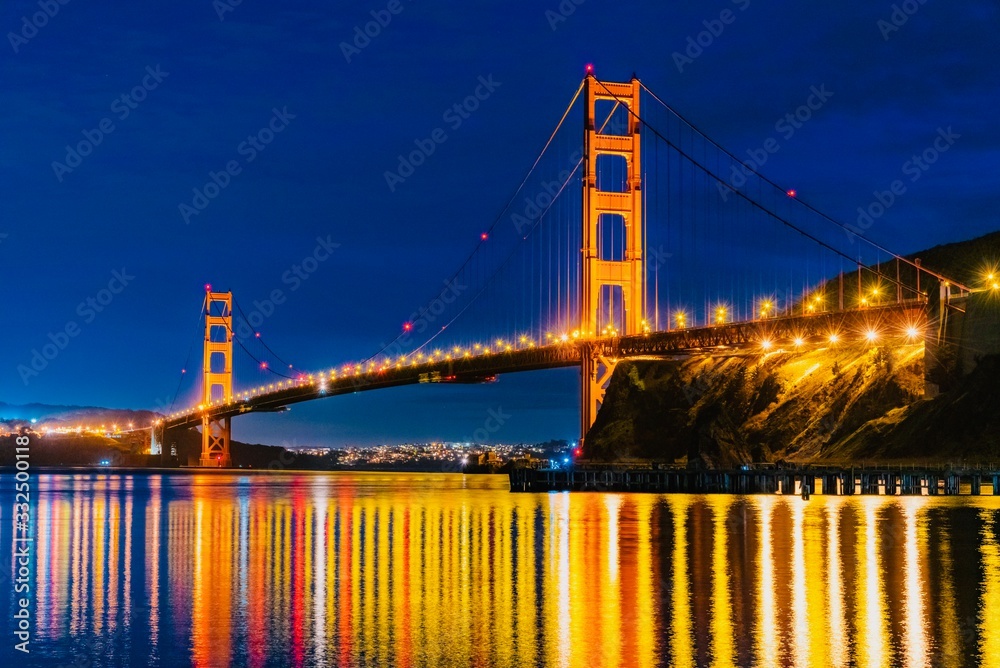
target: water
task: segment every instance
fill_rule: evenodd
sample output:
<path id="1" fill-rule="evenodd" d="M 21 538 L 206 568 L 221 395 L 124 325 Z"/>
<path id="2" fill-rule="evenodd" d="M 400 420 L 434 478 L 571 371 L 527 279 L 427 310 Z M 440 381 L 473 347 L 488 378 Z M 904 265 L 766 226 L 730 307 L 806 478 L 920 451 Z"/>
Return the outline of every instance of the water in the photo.
<path id="1" fill-rule="evenodd" d="M 89 475 L 33 477 L 32 518 L 37 528 L 31 571 L 33 626 L 30 659 L 14 653 L 11 633 L 3 632 L 2 665 L 35 666 L 588 666 L 1000 666 L 1000 497 L 756 497 L 616 494 L 509 494 L 504 477 L 437 474 L 338 473 L 265 475 Z M 4 551 L 0 591 L 12 591 L 12 475 L 0 476 L 0 546 Z M 7 624 L 17 605 L 11 592 Z"/>

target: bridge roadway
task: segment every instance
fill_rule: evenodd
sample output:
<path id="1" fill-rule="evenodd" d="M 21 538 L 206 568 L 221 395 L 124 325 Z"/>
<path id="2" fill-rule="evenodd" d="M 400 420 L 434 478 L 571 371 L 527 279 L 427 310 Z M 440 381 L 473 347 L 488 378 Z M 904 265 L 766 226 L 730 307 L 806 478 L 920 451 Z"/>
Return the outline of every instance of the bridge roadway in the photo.
<path id="1" fill-rule="evenodd" d="M 580 366 L 584 354 L 598 354 L 610 359 L 688 355 L 711 352 L 721 347 L 760 347 L 766 340 L 776 348 L 791 346 L 799 338 L 803 345 L 828 343 L 831 333 L 843 341 L 864 339 L 868 332 L 878 332 L 880 340 L 904 342 L 908 326 L 925 332 L 928 311 L 924 302 L 914 301 L 856 310 L 769 318 L 753 321 L 597 339 L 560 341 L 554 344 L 433 361 L 345 373 L 340 371 L 319 373 L 255 394 L 245 392 L 235 393 L 232 402 L 218 403 L 177 413 L 164 419 L 163 429 L 201 425 L 203 416 L 222 418 L 253 412 L 275 412 L 291 404 L 343 394 L 423 383 L 478 383 L 493 380 L 498 374 Z"/>

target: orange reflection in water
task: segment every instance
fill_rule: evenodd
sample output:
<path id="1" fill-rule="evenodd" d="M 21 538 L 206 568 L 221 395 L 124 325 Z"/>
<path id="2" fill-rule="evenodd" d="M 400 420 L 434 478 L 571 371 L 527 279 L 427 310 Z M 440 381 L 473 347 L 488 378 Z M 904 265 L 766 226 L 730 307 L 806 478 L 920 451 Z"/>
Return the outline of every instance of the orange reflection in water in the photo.
<path id="1" fill-rule="evenodd" d="M 38 628 L 41 641 L 79 643 L 100 635 L 108 661 L 125 663 L 139 646 L 150 665 L 249 666 L 283 665 L 500 666 L 871 666 L 1000 665 L 1000 499 L 907 497 L 752 497 L 607 494 L 509 494 L 504 477 L 349 473 L 326 475 L 235 476 L 201 475 L 144 478 L 138 494 L 130 477 L 96 476 L 42 480 L 36 516 L 48 524 L 38 533 Z"/>

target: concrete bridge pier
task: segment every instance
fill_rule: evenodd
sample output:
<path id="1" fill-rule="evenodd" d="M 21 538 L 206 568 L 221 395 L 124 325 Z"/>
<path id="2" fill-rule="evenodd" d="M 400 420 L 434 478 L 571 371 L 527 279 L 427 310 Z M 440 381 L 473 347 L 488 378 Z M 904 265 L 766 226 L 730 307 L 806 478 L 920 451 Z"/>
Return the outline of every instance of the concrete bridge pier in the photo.
<path id="1" fill-rule="evenodd" d="M 794 485 L 789 484 L 788 476 L 780 473 L 775 475 L 776 488 L 776 493 L 782 495 L 786 495 L 790 493 L 789 488 L 790 486 L 794 488 Z M 795 492 L 793 488 L 791 492 Z"/>
<path id="2" fill-rule="evenodd" d="M 900 478 L 901 476 L 895 473 L 890 472 L 885 475 L 885 495 L 899 495 L 900 491 Z"/>
<path id="3" fill-rule="evenodd" d="M 815 476 L 811 474 L 803 474 L 800 478 L 800 488 L 801 496 L 804 500 L 808 500 L 814 491 L 815 481 Z"/>
<path id="4" fill-rule="evenodd" d="M 775 477 L 765 474 L 759 474 L 755 476 L 756 484 L 756 490 L 759 492 L 773 494 L 778 491 L 778 485 Z"/>
<path id="5" fill-rule="evenodd" d="M 788 474 L 783 476 L 783 493 L 787 495 L 795 495 L 797 491 L 796 486 L 796 476 L 793 474 Z"/>
<path id="6" fill-rule="evenodd" d="M 956 474 L 950 473 L 945 478 L 945 489 L 944 491 L 945 495 L 956 495 L 959 493 L 960 485 L 960 476 Z"/>
<path id="7" fill-rule="evenodd" d="M 741 493 L 746 494 L 756 493 L 758 491 L 755 487 L 754 482 L 754 476 L 747 473 L 740 475 Z"/>
<path id="8" fill-rule="evenodd" d="M 854 470 L 852 469 L 848 475 L 848 473 L 842 474 L 843 484 L 843 495 L 855 495 L 857 482 Z"/>
<path id="9" fill-rule="evenodd" d="M 843 494 L 843 484 L 842 475 L 832 474 L 827 474 L 822 477 L 823 495 L 836 495 L 838 496 Z"/>
<path id="10" fill-rule="evenodd" d="M 879 484 L 878 475 L 876 474 L 865 472 L 860 473 L 861 483 L 861 493 L 867 495 L 879 493 Z"/>

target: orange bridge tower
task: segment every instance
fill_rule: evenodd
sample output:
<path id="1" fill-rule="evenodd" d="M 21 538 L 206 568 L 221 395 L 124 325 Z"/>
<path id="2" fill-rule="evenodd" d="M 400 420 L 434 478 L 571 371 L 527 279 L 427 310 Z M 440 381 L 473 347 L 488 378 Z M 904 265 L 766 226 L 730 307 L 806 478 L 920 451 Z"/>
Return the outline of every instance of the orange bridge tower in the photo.
<path id="1" fill-rule="evenodd" d="M 635 77 L 628 83 L 601 82 L 589 72 L 585 80 L 583 187 L 583 225 L 581 315 L 581 336 L 583 340 L 582 381 L 581 442 L 595 420 L 617 360 L 606 357 L 593 342 L 595 337 L 639 334 L 647 328 L 644 318 L 645 280 L 643 258 L 643 224 L 639 111 L 640 83 Z M 620 258 L 609 257 L 599 243 L 604 225 L 613 225 L 622 230 L 623 248 Z M 603 177 L 615 161 L 625 164 L 624 186 L 617 190 L 600 189 L 607 179 Z M 602 128 L 595 125 L 595 110 L 599 102 L 607 103 L 611 119 L 624 105 L 627 124 L 609 124 L 602 118 Z M 606 312 L 601 313 L 602 304 L 607 305 Z"/>
<path id="2" fill-rule="evenodd" d="M 233 331 L 232 326 L 232 292 L 211 292 L 210 287 L 206 293 L 205 308 L 205 327 L 203 373 L 203 408 L 207 409 L 211 403 L 228 402 L 232 400 Z M 232 465 L 230 453 L 231 418 L 213 418 L 206 415 L 202 417 L 202 449 L 200 465 L 204 467 L 228 467 Z"/>

